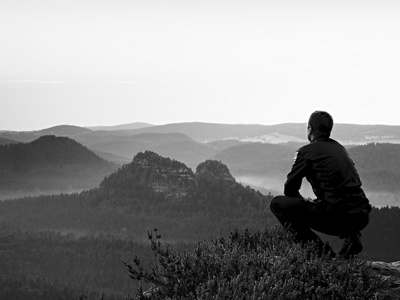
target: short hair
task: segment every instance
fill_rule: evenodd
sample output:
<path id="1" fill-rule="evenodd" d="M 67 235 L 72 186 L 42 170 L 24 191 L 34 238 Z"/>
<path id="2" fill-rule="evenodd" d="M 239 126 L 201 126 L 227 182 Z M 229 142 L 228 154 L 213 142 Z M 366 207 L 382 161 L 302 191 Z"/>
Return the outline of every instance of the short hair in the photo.
<path id="1" fill-rule="evenodd" d="M 309 119 L 308 124 L 310 126 L 317 132 L 324 135 L 330 136 L 333 126 L 333 119 L 331 115 L 327 112 L 323 111 L 316 111 L 311 114 L 311 115 Z"/>

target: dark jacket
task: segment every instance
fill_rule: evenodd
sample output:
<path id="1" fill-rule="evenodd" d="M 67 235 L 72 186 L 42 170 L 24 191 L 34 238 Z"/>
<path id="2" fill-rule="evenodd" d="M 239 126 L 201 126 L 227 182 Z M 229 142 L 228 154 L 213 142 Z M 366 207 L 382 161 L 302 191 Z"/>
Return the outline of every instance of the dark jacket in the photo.
<path id="1" fill-rule="evenodd" d="M 335 140 L 325 137 L 320 137 L 315 139 L 309 144 L 302 147 L 297 151 L 293 165 L 285 184 L 284 195 L 294 197 L 301 197 L 299 190 L 304 176 L 309 181 L 318 200 L 326 210 L 342 213 L 350 213 L 369 212 L 371 207 L 367 198 L 361 187 L 361 180 L 353 162 L 345 148 Z"/>

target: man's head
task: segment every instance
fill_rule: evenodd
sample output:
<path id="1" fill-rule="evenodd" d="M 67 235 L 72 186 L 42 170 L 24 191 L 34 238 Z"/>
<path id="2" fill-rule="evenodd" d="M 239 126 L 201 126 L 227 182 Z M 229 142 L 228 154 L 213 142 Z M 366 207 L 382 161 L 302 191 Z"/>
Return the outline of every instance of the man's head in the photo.
<path id="1" fill-rule="evenodd" d="M 317 137 L 323 136 L 328 137 L 330 136 L 333 126 L 333 120 L 332 116 L 328 113 L 324 111 L 316 111 L 311 114 L 311 115 L 308 122 L 308 137 L 309 141 Z"/>

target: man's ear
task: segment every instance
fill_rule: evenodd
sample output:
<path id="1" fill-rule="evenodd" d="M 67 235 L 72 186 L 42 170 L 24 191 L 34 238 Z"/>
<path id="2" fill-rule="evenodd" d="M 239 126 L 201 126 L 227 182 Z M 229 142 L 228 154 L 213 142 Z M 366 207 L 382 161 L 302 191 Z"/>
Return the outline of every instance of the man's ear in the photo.
<path id="1" fill-rule="evenodd" d="M 307 130 L 307 131 L 309 134 L 313 133 L 313 131 L 312 126 L 308 125 Z"/>

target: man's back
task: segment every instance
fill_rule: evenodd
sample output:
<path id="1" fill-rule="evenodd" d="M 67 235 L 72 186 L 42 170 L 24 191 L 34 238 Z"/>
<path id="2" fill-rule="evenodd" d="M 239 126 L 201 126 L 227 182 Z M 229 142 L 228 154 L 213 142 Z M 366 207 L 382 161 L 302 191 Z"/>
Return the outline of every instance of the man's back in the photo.
<path id="1" fill-rule="evenodd" d="M 310 144 L 304 146 L 298 150 L 296 159 L 286 181 L 285 188 L 285 195 L 293 195 L 301 183 L 301 178 L 306 177 L 313 188 L 315 195 L 326 205 L 326 209 L 341 212 L 357 212 L 363 209 L 363 204 L 369 203 L 361 187 L 361 182 L 357 171 L 353 162 L 349 156 L 347 150 L 340 144 L 331 138 L 323 137 L 315 138 Z"/>

